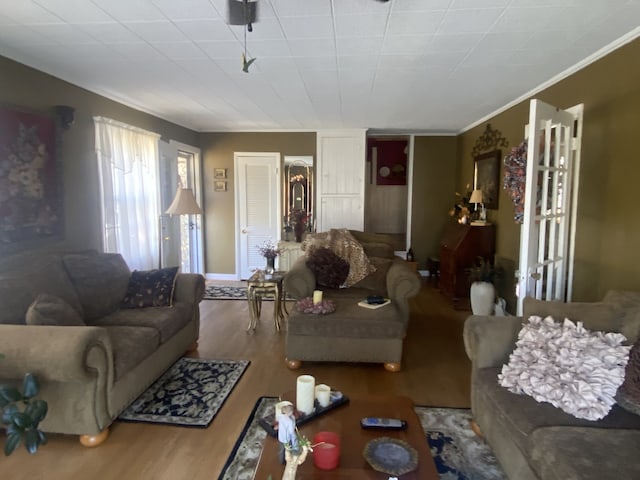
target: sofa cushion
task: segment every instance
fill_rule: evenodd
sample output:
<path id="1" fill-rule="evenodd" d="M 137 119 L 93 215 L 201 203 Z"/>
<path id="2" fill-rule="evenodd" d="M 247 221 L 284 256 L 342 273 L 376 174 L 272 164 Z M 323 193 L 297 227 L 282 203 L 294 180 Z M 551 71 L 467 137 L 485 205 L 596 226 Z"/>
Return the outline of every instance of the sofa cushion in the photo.
<path id="1" fill-rule="evenodd" d="M 552 480 L 597 480 L 614 478 L 619 479 L 640 479 L 640 463 L 634 460 L 640 440 L 640 431 L 624 429 L 608 429 L 581 427 L 548 427 L 536 430 L 531 436 L 530 463 L 540 478 Z"/>
<path id="2" fill-rule="evenodd" d="M 377 309 L 367 309 L 357 305 L 358 300 L 347 297 L 343 298 L 329 297 L 337 305 L 334 313 L 323 315 L 295 313 L 289 316 L 288 323 L 288 335 L 361 338 L 405 338 L 406 328 L 399 311 L 393 303 Z"/>
<path id="3" fill-rule="evenodd" d="M 121 254 L 85 253 L 79 254 L 69 254 L 64 256 L 64 265 L 77 292 L 84 311 L 85 320 L 96 319 L 115 311 L 119 306 L 126 291 L 130 275 L 130 271 Z"/>
<path id="4" fill-rule="evenodd" d="M 315 275 L 317 285 L 332 288 L 338 288 L 343 285 L 349 272 L 349 264 L 328 248 L 321 247 L 319 248 L 312 248 L 308 255 L 306 262 L 308 267 Z"/>
<path id="5" fill-rule="evenodd" d="M 46 325 L 69 326 L 81 326 L 85 324 L 80 314 L 64 300 L 54 295 L 45 293 L 37 296 L 35 300 L 29 307 L 26 314 L 26 324 L 31 325 Z"/>
<path id="6" fill-rule="evenodd" d="M 173 294 L 178 267 L 170 267 L 166 268 L 145 271 L 134 271 L 131 275 L 128 285 L 127 290 L 121 305 L 122 308 L 166 307 L 171 305 L 173 300 Z"/>
<path id="7" fill-rule="evenodd" d="M 640 340 L 637 340 L 631 349 L 625 371 L 625 378 L 616 395 L 616 399 L 619 405 L 629 411 L 640 416 Z"/>
<path id="8" fill-rule="evenodd" d="M 160 343 L 160 337 L 159 333 L 156 329 L 142 326 L 121 326 L 113 325 L 105 327 L 112 343 L 114 359 L 114 380 L 116 381 L 128 372 L 139 365 L 143 360 L 156 351 Z"/>
<path id="9" fill-rule="evenodd" d="M 394 259 L 384 258 L 370 257 L 371 264 L 375 267 L 375 271 L 353 285 L 353 288 L 360 288 L 368 290 L 372 293 L 386 297 L 387 295 L 387 275 Z"/>
<path id="10" fill-rule="evenodd" d="M 584 327 L 593 331 L 620 332 L 621 322 L 621 314 L 614 306 L 608 303 L 600 302 L 578 302 L 544 301 L 535 299 L 530 297 L 525 297 L 523 304 L 523 318 L 527 319 L 532 316 L 539 316 L 543 318 L 550 316 L 560 321 L 566 318 L 575 322 L 579 321 L 583 323 Z"/>
<path id="11" fill-rule="evenodd" d="M 640 417 L 628 412 L 617 405 L 613 406 L 607 416 L 597 421 L 591 421 L 577 418 L 568 414 L 548 403 L 539 403 L 531 397 L 512 393 L 499 385 L 498 380 L 499 368 L 482 368 L 474 371 L 474 382 L 475 394 L 483 397 L 482 404 L 491 406 L 497 416 L 503 420 L 509 430 L 509 436 L 523 452 L 528 451 L 529 447 L 529 437 L 537 428 L 551 426 L 580 426 L 584 427 L 595 426 L 602 428 L 621 428 L 640 429 Z"/>
<path id="12" fill-rule="evenodd" d="M 142 326 L 155 329 L 159 334 L 160 343 L 164 343 L 187 324 L 192 320 L 192 308 L 195 308 L 190 304 L 176 301 L 172 307 L 153 307 L 130 309 L 122 309 L 100 318 L 87 322 L 88 324 L 98 326 Z"/>
<path id="13" fill-rule="evenodd" d="M 83 308 L 72 283 L 63 266 L 62 261 L 59 256 L 51 256 L 41 263 L 36 264 L 27 269 L 21 270 L 14 270 L 0 273 L 0 324 L 25 324 L 25 317 L 28 309 L 40 293 L 49 293 L 62 299 L 78 312 L 82 314 Z"/>
<path id="14" fill-rule="evenodd" d="M 583 327 L 580 322 L 576 324 L 567 319 L 556 323 L 552 317 L 542 318 L 534 316 L 529 318 L 519 333 L 515 349 L 499 376 L 500 384 L 515 393 L 529 395 L 541 402 L 548 402 L 576 417 L 596 420 L 605 416 L 615 402 L 615 393 L 624 380 L 624 373 L 630 348 L 621 344 L 626 340 L 622 334 L 616 333 L 591 332 Z"/>

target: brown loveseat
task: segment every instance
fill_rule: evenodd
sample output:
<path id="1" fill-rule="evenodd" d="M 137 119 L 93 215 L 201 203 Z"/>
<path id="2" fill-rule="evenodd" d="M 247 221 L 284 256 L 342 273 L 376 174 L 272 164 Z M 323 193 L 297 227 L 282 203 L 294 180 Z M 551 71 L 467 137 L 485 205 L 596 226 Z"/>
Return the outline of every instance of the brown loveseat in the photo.
<path id="1" fill-rule="evenodd" d="M 403 259 L 395 256 L 391 241 L 387 236 L 348 231 L 362 247 L 367 257 L 376 270 L 349 288 L 329 288 L 317 285 L 317 278 L 307 264 L 307 256 L 302 256 L 296 261 L 284 280 L 285 292 L 297 299 L 311 297 L 315 288 L 322 289 L 325 298 L 334 301 L 337 307 L 335 312 L 327 315 L 304 314 L 296 311 L 289 315 L 286 342 L 286 357 L 289 368 L 299 368 L 301 361 L 331 361 L 383 363 L 388 371 L 398 371 L 401 367 L 403 344 L 409 320 L 409 299 L 419 293 L 420 281 L 415 271 L 411 270 Z M 391 304 L 373 310 L 360 307 L 357 303 L 371 295 L 380 295 L 391 299 Z M 310 251 L 313 239 L 302 244 L 306 254 Z"/>
<path id="2" fill-rule="evenodd" d="M 204 277 L 196 274 L 176 274 L 171 307 L 121 308 L 132 274 L 120 254 L 78 253 L 49 253 L 21 255 L 0 261 L 0 350 L 5 356 L 0 362 L 0 383 L 19 382 L 28 371 L 37 377 L 41 385 L 40 397 L 48 403 L 48 414 L 40 426 L 46 432 L 81 435 L 80 442 L 90 447 L 107 439 L 109 426 L 126 407 L 188 350 L 196 347 L 199 333 L 199 304 L 204 294 Z M 38 310 L 42 298 L 59 300 L 66 310 L 56 318 L 48 317 L 49 304 Z M 36 318 L 38 324 L 34 326 L 32 318 Z"/>
<path id="3" fill-rule="evenodd" d="M 610 291 L 601 302 L 579 303 L 542 302 L 525 298 L 524 317 L 495 317 L 471 316 L 465 321 L 464 338 L 467 353 L 472 362 L 471 400 L 473 417 L 509 478 L 520 480 L 578 480 L 601 479 L 634 480 L 640 478 L 640 464 L 635 457 L 640 443 L 640 417 L 616 405 L 602 420 L 593 421 L 576 418 L 547 403 L 539 403 L 530 396 L 514 394 L 499 385 L 498 378 L 502 365 L 508 362 L 525 319 L 532 315 L 551 316 L 558 322 L 566 318 L 575 321 L 582 321 L 588 330 L 622 332 L 632 345 L 640 334 L 640 293 Z"/>

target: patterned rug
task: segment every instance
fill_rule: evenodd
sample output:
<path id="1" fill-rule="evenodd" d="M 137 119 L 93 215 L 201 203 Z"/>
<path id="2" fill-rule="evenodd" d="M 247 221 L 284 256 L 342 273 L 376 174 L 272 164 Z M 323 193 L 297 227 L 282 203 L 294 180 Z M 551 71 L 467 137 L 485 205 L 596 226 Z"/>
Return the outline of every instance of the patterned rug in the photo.
<path id="1" fill-rule="evenodd" d="M 471 415 L 470 410 L 445 408 L 415 407 L 416 412 L 426 433 L 426 440 L 430 447 L 441 480 L 506 480 L 506 477 L 487 444 L 473 433 L 469 426 Z M 248 419 L 243 430 L 220 475 L 218 480 L 251 480 L 261 453 L 264 440 L 267 434 L 257 421 L 272 412 L 277 399 L 273 397 L 261 397 L 257 402 Z"/>
<path id="2" fill-rule="evenodd" d="M 204 428 L 208 427 L 248 366 L 250 362 L 246 360 L 211 360 L 182 357 L 139 397 L 121 413 L 118 420 Z"/>
<path id="3" fill-rule="evenodd" d="M 247 300 L 246 287 L 211 285 L 207 285 L 205 291 L 204 300 Z M 264 299 L 268 301 L 268 298 Z"/>

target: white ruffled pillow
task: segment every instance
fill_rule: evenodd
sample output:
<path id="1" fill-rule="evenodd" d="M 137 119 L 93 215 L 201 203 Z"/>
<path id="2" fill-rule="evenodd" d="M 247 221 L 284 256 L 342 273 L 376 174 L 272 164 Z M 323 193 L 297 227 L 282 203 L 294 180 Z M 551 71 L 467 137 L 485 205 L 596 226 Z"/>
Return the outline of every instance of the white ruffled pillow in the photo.
<path id="1" fill-rule="evenodd" d="M 499 384 L 515 394 L 528 394 L 539 402 L 547 402 L 578 418 L 597 420 L 606 416 L 615 402 L 615 394 L 625 377 L 625 367 L 628 361 L 630 346 L 624 346 L 625 336 L 618 333 L 590 332 L 584 328 L 582 322 L 575 324 L 568 319 L 558 324 L 550 317 L 531 316 L 520 332 L 516 348 L 498 376 Z"/>

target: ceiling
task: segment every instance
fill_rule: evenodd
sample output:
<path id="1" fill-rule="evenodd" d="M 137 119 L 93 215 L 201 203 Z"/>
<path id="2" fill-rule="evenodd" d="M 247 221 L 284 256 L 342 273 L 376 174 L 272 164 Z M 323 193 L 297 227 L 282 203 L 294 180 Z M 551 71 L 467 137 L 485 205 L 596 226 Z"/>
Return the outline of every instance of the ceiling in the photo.
<path id="1" fill-rule="evenodd" d="M 244 131 L 311 130 L 334 128 L 368 128 L 380 131 L 439 133 L 459 133 L 531 92 L 640 34 L 640 0 L 339 0 L 259 0 L 259 18 L 247 36 L 248 57 L 257 57 L 247 73 L 242 72 L 243 27 L 226 25 L 226 0 L 0 0 L 0 54 L 122 103 L 198 131 Z"/>

